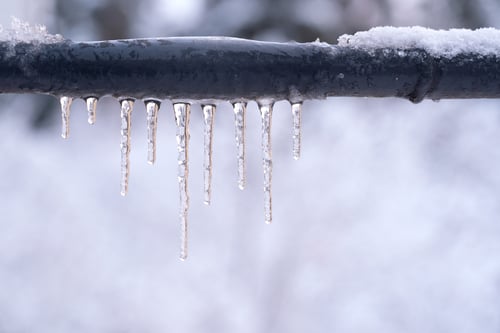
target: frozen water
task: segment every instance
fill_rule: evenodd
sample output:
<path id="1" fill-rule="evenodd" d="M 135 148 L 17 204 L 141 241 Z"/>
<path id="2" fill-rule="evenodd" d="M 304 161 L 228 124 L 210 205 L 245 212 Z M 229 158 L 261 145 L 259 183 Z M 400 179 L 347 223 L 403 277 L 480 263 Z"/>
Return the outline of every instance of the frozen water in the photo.
<path id="1" fill-rule="evenodd" d="M 96 117 L 96 111 L 97 103 L 98 99 L 94 97 L 89 97 L 85 99 L 85 100 L 87 108 L 88 118 L 88 123 L 92 125 L 95 123 Z"/>
<path id="2" fill-rule="evenodd" d="M 17 18 L 13 17 L 11 23 L 11 28 L 5 28 L 0 25 L 0 40 L 5 41 L 10 41 L 14 43 L 22 42 L 43 43 L 55 43 L 62 42 L 65 40 L 62 36 L 58 34 L 54 35 L 48 33 L 46 27 L 42 25 L 32 25 Z"/>
<path id="3" fill-rule="evenodd" d="M 204 203 L 209 205 L 211 201 L 211 190 L 212 168 L 212 157 L 213 135 L 213 127 L 216 108 L 214 105 L 203 105 L 204 127 Z"/>
<path id="4" fill-rule="evenodd" d="M 62 138 L 67 139 L 69 136 L 69 126 L 70 116 L 71 106 L 73 99 L 73 98 L 65 96 L 64 96 L 60 98 L 61 109 L 62 123 L 62 132 L 61 134 Z"/>
<path id="5" fill-rule="evenodd" d="M 264 206 L 265 222 L 269 225 L 272 221 L 272 195 L 271 191 L 272 175 L 272 158 L 271 135 L 272 116 L 273 104 L 268 104 L 266 105 L 259 105 L 261 115 L 262 125 L 262 158 L 264 177 Z"/>
<path id="6" fill-rule="evenodd" d="M 156 147 L 157 125 L 157 119 L 160 103 L 155 101 L 146 101 L 147 125 L 147 143 L 148 147 L 147 154 L 147 162 L 150 164 L 154 164 L 156 159 Z"/>
<path id="7" fill-rule="evenodd" d="M 246 181 L 245 158 L 245 127 L 246 107 L 246 103 L 241 102 L 233 103 L 233 107 L 235 118 L 235 136 L 237 148 L 238 177 L 238 185 L 241 190 L 245 189 Z"/>
<path id="8" fill-rule="evenodd" d="M 461 53 L 475 53 L 483 55 L 496 55 L 500 54 L 500 30 L 493 28 L 483 28 L 475 30 L 463 29 L 437 30 L 417 26 L 413 27 L 396 27 L 387 26 L 383 27 L 376 27 L 366 31 L 358 32 L 353 35 L 344 34 L 338 38 L 338 45 L 368 50 L 379 48 L 388 48 L 403 49 L 420 48 L 425 50 L 434 56 L 450 58 Z"/>
<path id="9" fill-rule="evenodd" d="M 134 101 L 130 100 L 122 100 L 121 103 L 121 195 L 124 196 L 128 193 L 128 186 L 130 167 L 131 134 L 131 116 L 133 108 Z"/>
<path id="10" fill-rule="evenodd" d="M 292 134 L 293 142 L 293 157 L 296 161 L 300 158 L 301 150 L 301 119 L 302 107 L 302 103 L 293 103 L 291 107 L 293 120 L 293 136 Z"/>
<path id="11" fill-rule="evenodd" d="M 181 231 L 180 234 L 181 243 L 180 254 L 180 260 L 186 260 L 188 253 L 188 211 L 189 205 L 188 182 L 188 157 L 189 129 L 190 105 L 186 103 L 175 103 L 174 108 L 175 118 L 177 129 L 176 137 L 178 154 L 178 180 L 180 196 L 180 203 L 179 214 Z"/>

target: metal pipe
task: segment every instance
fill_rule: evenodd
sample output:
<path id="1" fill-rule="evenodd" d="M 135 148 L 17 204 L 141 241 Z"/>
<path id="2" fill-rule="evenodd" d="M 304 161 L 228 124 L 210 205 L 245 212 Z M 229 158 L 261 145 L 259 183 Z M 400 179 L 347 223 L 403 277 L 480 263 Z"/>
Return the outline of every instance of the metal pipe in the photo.
<path id="1" fill-rule="evenodd" d="M 67 41 L 46 44 L 34 42 L 0 42 L 0 93 L 37 93 L 76 97 L 101 97 L 105 95 L 138 99 L 213 100 L 243 101 L 248 100 L 288 100 L 295 102 L 332 96 L 399 97 L 419 102 L 425 98 L 437 99 L 452 98 L 500 98 L 500 58 L 494 55 L 460 54 L 452 58 L 434 57 L 422 49 L 379 49 L 368 51 L 323 43 L 274 43 L 222 37 L 180 37 L 182 38 L 140 39 L 93 42 L 77 42 Z"/>

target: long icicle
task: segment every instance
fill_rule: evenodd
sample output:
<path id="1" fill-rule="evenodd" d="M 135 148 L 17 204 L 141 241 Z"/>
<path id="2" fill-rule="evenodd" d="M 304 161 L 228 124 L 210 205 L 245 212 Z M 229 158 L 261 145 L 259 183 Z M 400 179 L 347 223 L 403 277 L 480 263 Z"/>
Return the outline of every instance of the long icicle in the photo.
<path id="1" fill-rule="evenodd" d="M 271 135 L 272 116 L 273 104 L 267 104 L 265 105 L 259 105 L 262 123 L 262 158 L 264 177 L 264 208 L 265 222 L 269 225 L 272 221 L 272 194 L 271 190 L 272 180 L 272 158 Z"/>
<path id="2" fill-rule="evenodd" d="M 131 135 L 131 116 L 133 108 L 134 102 L 133 100 L 123 100 L 119 103 L 121 103 L 121 195 L 124 196 L 128 193 L 128 189 L 130 166 Z"/>
<path id="3" fill-rule="evenodd" d="M 64 96 L 60 98 L 61 109 L 62 123 L 62 130 L 61 137 L 65 139 L 69 138 L 69 126 L 70 116 L 71 106 L 73 99 L 72 97 L 71 97 Z"/>
<path id="4" fill-rule="evenodd" d="M 245 121 L 246 107 L 246 103 L 242 102 L 237 102 L 233 104 L 233 108 L 235 116 L 235 136 L 237 148 L 238 174 L 238 186 L 242 191 L 245 187 L 246 183 L 245 156 Z"/>
<path id="5" fill-rule="evenodd" d="M 293 136 L 292 134 L 293 142 L 293 157 L 296 161 L 300 158 L 301 150 L 301 119 L 302 107 L 302 103 L 293 103 L 291 106 L 293 121 Z"/>
<path id="6" fill-rule="evenodd" d="M 92 125 L 95 123 L 96 119 L 96 111 L 97 103 L 98 99 L 94 97 L 89 97 L 85 99 L 85 100 L 87 108 L 88 118 L 88 123 Z"/>
<path id="7" fill-rule="evenodd" d="M 215 105 L 203 105 L 204 125 L 204 203 L 210 206 L 211 200 L 211 191 L 212 169 L 212 159 L 213 137 L 213 128 L 216 109 Z"/>
<path id="8" fill-rule="evenodd" d="M 180 260 L 186 260 L 188 253 L 188 220 L 187 218 L 189 205 L 188 182 L 188 155 L 189 131 L 190 105 L 186 103 L 175 103 L 174 106 L 175 119 L 177 127 L 176 137 L 178 153 L 178 179 L 180 195 L 180 203 L 179 214 L 181 230 L 180 236 L 181 240 L 180 255 Z"/>
<path id="9" fill-rule="evenodd" d="M 147 125 L 147 142 L 148 146 L 147 157 L 147 162 L 150 164 L 154 164 L 156 159 L 156 147 L 157 125 L 157 120 L 158 112 L 160 107 L 160 103 L 155 101 L 146 101 Z"/>

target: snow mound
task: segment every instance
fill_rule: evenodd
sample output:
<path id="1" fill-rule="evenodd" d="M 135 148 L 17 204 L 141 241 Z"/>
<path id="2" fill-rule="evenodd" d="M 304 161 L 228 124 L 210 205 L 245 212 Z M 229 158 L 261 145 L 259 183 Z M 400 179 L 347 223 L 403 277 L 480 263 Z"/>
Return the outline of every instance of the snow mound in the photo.
<path id="1" fill-rule="evenodd" d="M 376 27 L 366 31 L 358 32 L 353 35 L 344 34 L 338 38 L 338 46 L 351 47 L 366 50 L 371 50 L 379 48 L 409 49 L 416 48 L 423 49 L 430 53 L 432 56 L 450 58 L 462 53 L 474 53 L 482 55 L 496 55 L 500 54 L 500 30 L 492 28 L 483 28 L 475 30 L 464 29 L 436 30 L 417 26 L 413 27 L 396 27 L 387 26 L 383 27 Z"/>
<path id="2" fill-rule="evenodd" d="M 21 20 L 17 18 L 13 17 L 10 28 L 5 28 L 0 25 L 0 41 L 9 41 L 15 43 L 23 42 L 42 43 L 55 43 L 62 42 L 65 40 L 62 36 L 58 34 L 54 35 L 53 34 L 49 34 L 46 27 L 42 25 L 37 25 L 33 26 L 28 23 Z"/>

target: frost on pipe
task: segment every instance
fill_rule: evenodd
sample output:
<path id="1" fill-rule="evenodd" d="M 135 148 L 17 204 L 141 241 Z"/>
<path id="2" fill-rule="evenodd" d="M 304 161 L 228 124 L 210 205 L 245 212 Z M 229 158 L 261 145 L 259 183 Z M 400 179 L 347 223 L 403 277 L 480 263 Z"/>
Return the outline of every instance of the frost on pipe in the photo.
<path id="1" fill-rule="evenodd" d="M 237 160 L 238 186 L 244 190 L 246 183 L 245 156 L 245 122 L 247 102 L 258 100 L 262 123 L 262 162 L 264 177 L 264 222 L 272 222 L 272 171 L 271 128 L 273 104 L 279 100 L 287 100 L 291 103 L 293 159 L 300 158 L 302 102 L 307 99 L 325 98 L 329 96 L 400 97 L 417 103 L 425 98 L 495 98 L 500 96 L 500 32 L 494 29 L 436 31 L 419 27 L 409 28 L 383 27 L 340 37 L 337 46 L 319 42 L 305 43 L 271 43 L 223 37 L 200 37 L 166 38 L 89 42 L 74 42 L 57 35 L 49 35 L 43 27 L 32 27 L 15 20 L 12 30 L 0 30 L 0 93 L 43 93 L 60 97 L 63 139 L 69 137 L 70 106 L 74 98 L 85 98 L 90 125 L 95 122 L 97 101 L 104 96 L 115 96 L 121 104 L 121 195 L 128 192 L 131 116 L 134 100 L 143 100 L 146 106 L 147 160 L 152 165 L 156 159 L 157 119 L 161 100 L 173 99 L 178 153 L 179 215 L 181 231 L 180 259 L 186 259 L 188 251 L 188 213 L 189 203 L 188 180 L 188 158 L 190 103 L 198 102 L 202 105 L 204 124 L 204 202 L 209 205 L 211 197 L 213 127 L 217 102 L 224 101 L 233 104 Z"/>

